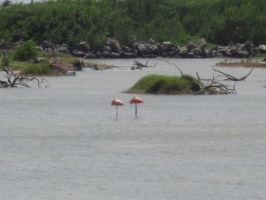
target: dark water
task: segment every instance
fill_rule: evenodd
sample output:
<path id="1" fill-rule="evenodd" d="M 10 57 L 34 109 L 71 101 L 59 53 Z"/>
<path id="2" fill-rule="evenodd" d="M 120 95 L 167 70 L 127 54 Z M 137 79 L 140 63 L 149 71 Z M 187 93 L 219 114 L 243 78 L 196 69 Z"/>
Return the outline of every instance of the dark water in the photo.
<path id="1" fill-rule="evenodd" d="M 87 69 L 74 77 L 47 77 L 50 88 L 27 88 L 1 89 L 0 98 L 0 199 L 18 200 L 41 199 L 75 200 L 100 199 L 187 199 L 266 199 L 266 174 L 266 87 L 266 71 L 262 69 L 255 69 L 247 80 L 236 85 L 237 95 L 191 96 L 157 95 L 138 95 L 146 102 L 138 106 L 138 118 L 134 116 L 134 106 L 127 103 L 134 95 L 122 93 L 143 76 L 154 73 L 172 75 L 179 74 L 177 68 L 161 59 L 153 59 L 147 64 L 152 65 L 158 63 L 156 67 L 139 70 L 129 70 L 134 60 L 99 60 L 119 67 L 112 70 L 94 71 Z M 211 77 L 214 73 L 211 68 L 219 60 L 191 60 L 169 59 L 168 61 L 177 65 L 184 73 L 194 75 L 197 71 L 202 78 Z M 250 69 L 244 68 L 220 68 L 218 69 L 240 77 L 248 73 Z M 117 120 L 115 108 L 110 105 L 113 98 L 121 99 L 126 105 L 118 108 L 119 115 Z M 138 60 L 145 63 L 147 60 Z"/>

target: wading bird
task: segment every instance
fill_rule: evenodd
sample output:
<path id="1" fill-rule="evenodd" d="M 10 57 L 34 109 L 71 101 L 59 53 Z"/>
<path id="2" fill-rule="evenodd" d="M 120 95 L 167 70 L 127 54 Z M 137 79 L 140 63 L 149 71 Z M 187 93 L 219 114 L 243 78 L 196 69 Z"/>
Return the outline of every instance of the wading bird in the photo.
<path id="1" fill-rule="evenodd" d="M 137 104 L 142 103 L 144 103 L 144 101 L 138 97 L 134 97 L 128 102 L 131 104 L 133 104 L 134 102 L 135 106 L 135 117 L 137 117 Z"/>
<path id="2" fill-rule="evenodd" d="M 119 106 L 123 106 L 124 104 L 121 100 L 115 99 L 111 102 L 111 106 L 116 106 L 116 118 L 118 117 L 118 108 L 117 107 Z"/>

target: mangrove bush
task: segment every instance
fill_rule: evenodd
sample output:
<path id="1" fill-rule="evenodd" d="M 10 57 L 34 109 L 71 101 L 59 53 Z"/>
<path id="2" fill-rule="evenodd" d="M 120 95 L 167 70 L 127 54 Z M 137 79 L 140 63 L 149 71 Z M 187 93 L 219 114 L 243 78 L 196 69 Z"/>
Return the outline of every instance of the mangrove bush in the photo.
<path id="1" fill-rule="evenodd" d="M 265 27 L 266 21 L 266 0 L 260 0 L 185 0 L 76 0 L 58 0 L 56 1 L 49 1 L 37 2 L 33 1 L 29 4 L 18 3 L 8 6 L 0 7 L 0 39 L 12 41 L 27 40 L 32 39 L 38 43 L 44 40 L 48 40 L 54 43 L 59 44 L 65 43 L 72 47 L 80 41 L 87 41 L 93 46 L 98 46 L 108 37 L 114 38 L 121 42 L 121 44 L 126 44 L 128 36 L 135 35 L 138 40 L 147 40 L 151 38 L 159 42 L 166 41 L 170 41 L 178 45 L 199 38 L 205 38 L 208 42 L 217 44 L 242 43 L 248 40 L 252 41 L 254 45 L 266 43 L 266 31 Z"/>

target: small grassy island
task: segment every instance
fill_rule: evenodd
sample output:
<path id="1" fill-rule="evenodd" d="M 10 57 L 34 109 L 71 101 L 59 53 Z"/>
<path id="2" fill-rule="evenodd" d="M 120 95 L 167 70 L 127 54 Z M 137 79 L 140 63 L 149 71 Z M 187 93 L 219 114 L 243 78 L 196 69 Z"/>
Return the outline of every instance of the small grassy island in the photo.
<path id="1" fill-rule="evenodd" d="M 125 92 L 130 93 L 137 93 L 158 94 L 197 94 L 201 92 L 201 88 L 203 87 L 203 83 L 199 80 L 190 75 L 174 76 L 152 74 L 142 78 L 132 87 L 128 90 Z"/>

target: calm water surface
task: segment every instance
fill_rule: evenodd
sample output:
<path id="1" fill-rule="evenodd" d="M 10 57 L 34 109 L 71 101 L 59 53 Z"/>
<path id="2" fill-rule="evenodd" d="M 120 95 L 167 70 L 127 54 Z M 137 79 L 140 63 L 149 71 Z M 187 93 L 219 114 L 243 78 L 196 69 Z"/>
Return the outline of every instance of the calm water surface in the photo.
<path id="1" fill-rule="evenodd" d="M 191 96 L 157 95 L 137 95 L 144 99 L 145 103 L 138 106 L 138 118 L 134 117 L 134 106 L 127 103 L 134 95 L 122 93 L 143 76 L 154 73 L 172 75 L 179 74 L 177 68 L 161 59 L 153 59 L 147 64 L 152 65 L 158 63 L 156 67 L 139 70 L 129 70 L 134 60 L 97 60 L 120 67 L 112 70 L 98 71 L 86 69 L 75 77 L 47 77 L 50 87 L 46 88 L 27 88 L 1 89 L 0 98 L 0 199 L 17 200 L 85 200 L 112 199 L 116 200 L 135 199 L 167 200 L 178 199 L 210 199 L 266 199 L 266 87 L 266 69 L 255 69 L 247 80 L 236 85 L 237 95 Z M 211 67 L 219 60 L 191 60 L 169 59 L 168 61 L 177 65 L 186 74 L 195 75 L 197 71 L 202 78 L 209 78 L 215 75 Z M 223 71 L 239 77 L 246 75 L 250 69 L 244 68 L 218 68 Z M 125 102 L 125 106 L 119 108 L 119 117 L 115 118 L 115 108 L 109 104 L 115 97 Z M 138 60 L 145 63 L 145 59 Z"/>

